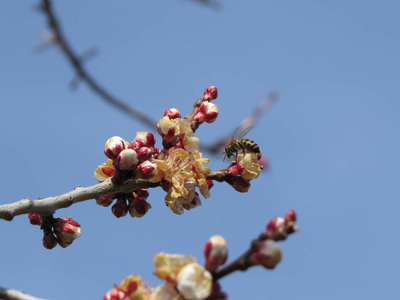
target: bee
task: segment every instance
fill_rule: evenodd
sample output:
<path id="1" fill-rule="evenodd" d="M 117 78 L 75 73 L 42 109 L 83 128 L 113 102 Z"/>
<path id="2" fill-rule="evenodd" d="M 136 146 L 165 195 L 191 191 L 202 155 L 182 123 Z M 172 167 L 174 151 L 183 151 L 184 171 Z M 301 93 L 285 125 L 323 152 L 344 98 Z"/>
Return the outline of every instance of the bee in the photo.
<path id="1" fill-rule="evenodd" d="M 244 153 L 244 151 L 247 150 L 254 153 L 261 153 L 260 147 L 259 147 L 257 143 L 252 140 L 243 138 L 252 128 L 254 126 L 249 126 L 244 128 L 242 131 L 240 131 L 241 127 L 239 126 L 235 131 L 230 142 L 225 148 L 225 155 L 229 158 L 233 155 L 238 153 L 241 149 Z"/>

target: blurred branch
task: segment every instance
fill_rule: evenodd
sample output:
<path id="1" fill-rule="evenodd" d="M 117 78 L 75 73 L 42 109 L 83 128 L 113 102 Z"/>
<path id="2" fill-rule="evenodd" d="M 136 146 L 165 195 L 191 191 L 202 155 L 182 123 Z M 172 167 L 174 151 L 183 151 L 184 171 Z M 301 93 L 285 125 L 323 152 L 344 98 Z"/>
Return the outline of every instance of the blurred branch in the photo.
<path id="1" fill-rule="evenodd" d="M 288 235 L 298 231 L 300 229 L 294 225 L 294 223 L 285 228 L 285 236 L 269 236 L 268 233 L 264 233 L 260 234 L 258 238 L 253 240 L 248 250 L 235 260 L 229 264 L 213 273 L 213 281 L 215 282 L 224 277 L 236 271 L 246 271 L 249 267 L 256 266 L 251 262 L 250 258 L 252 254 L 257 253 L 260 243 L 267 240 L 271 240 L 278 241 L 286 239 Z"/>
<path id="2" fill-rule="evenodd" d="M 0 286 L 0 299 L 11 300 L 43 300 L 45 299 L 35 297 L 24 293 L 25 292 L 14 290 L 1 288 Z"/>
<path id="3" fill-rule="evenodd" d="M 242 121 L 234 131 L 228 135 L 223 138 L 218 139 L 218 141 L 213 144 L 209 145 L 202 145 L 201 147 L 202 149 L 211 153 L 218 154 L 226 145 L 232 138 L 232 133 L 235 131 L 241 132 L 242 130 L 251 126 L 254 126 L 262 114 L 267 111 L 276 100 L 278 95 L 274 92 L 271 92 L 268 96 L 261 101 L 253 110 L 251 114 L 246 118 L 242 120 Z"/>
<path id="4" fill-rule="evenodd" d="M 219 1 L 213 0 L 193 0 L 193 1 L 204 5 L 209 6 L 212 8 L 216 9 L 220 9 L 221 7 L 221 5 Z"/>
<path id="5" fill-rule="evenodd" d="M 131 107 L 111 94 L 94 79 L 86 70 L 82 62 L 85 57 L 80 57 L 74 52 L 64 36 L 58 21 L 54 13 L 51 0 L 42 0 L 41 8 L 47 18 L 48 26 L 53 35 L 52 42 L 58 46 L 65 56 L 73 68 L 74 68 L 79 79 L 83 80 L 89 86 L 91 90 L 112 106 L 131 117 L 143 123 L 152 129 L 156 129 L 156 122 L 149 117 L 137 110 Z M 76 85 L 76 78 L 72 84 Z"/>

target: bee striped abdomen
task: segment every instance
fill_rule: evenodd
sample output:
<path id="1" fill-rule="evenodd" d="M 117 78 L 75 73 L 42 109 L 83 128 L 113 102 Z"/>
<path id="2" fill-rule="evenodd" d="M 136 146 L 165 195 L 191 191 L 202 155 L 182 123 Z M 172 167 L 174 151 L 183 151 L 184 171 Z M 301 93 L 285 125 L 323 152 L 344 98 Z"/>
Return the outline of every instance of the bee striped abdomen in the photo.
<path id="1" fill-rule="evenodd" d="M 242 139 L 241 138 L 240 143 L 243 147 L 245 149 L 251 152 L 255 153 L 259 153 L 261 152 L 260 148 L 257 143 L 252 140 L 248 139 Z"/>

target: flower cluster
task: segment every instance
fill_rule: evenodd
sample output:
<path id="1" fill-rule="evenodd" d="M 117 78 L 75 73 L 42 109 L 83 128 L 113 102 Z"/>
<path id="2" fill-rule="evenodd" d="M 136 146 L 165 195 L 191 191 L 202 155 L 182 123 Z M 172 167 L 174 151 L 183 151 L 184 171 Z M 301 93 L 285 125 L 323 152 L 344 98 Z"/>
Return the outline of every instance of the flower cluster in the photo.
<path id="1" fill-rule="evenodd" d="M 70 217 L 66 217 L 58 218 L 48 217 L 42 218 L 38 213 L 32 213 L 28 215 L 31 224 L 40 226 L 44 233 L 43 240 L 43 246 L 48 249 L 53 249 L 58 243 L 61 247 L 65 248 L 72 244 L 74 240 L 81 236 L 81 228 L 80 224 L 75 221 Z"/>
<path id="2" fill-rule="evenodd" d="M 154 289 L 147 285 L 147 283 L 143 282 L 141 277 L 137 275 L 132 275 L 123 279 L 119 286 L 115 285 L 113 289 L 111 289 L 105 296 L 104 294 L 103 300 L 149 300 L 152 293 Z"/>
<path id="3" fill-rule="evenodd" d="M 267 224 L 267 231 L 261 234 L 258 239 L 252 241 L 250 248 L 243 255 L 236 259 L 228 266 L 224 266 L 228 256 L 228 248 L 225 239 L 219 235 L 212 236 L 205 244 L 203 250 L 205 260 L 203 268 L 194 257 L 177 254 L 160 253 L 154 256 L 153 260 L 156 270 L 154 274 L 165 282 L 156 288 L 150 288 L 147 284 L 143 284 L 140 277 L 136 275 L 129 276 L 123 280 L 119 286 L 116 286 L 105 295 L 103 300 L 199 300 L 228 300 L 227 294 L 222 291 L 219 279 L 235 271 L 242 271 L 254 266 L 260 265 L 268 269 L 273 269 L 281 261 L 282 255 L 281 250 L 276 241 L 281 239 L 284 227 L 286 231 L 286 235 L 295 232 L 299 229 L 294 226 L 296 219 L 296 215 L 293 210 L 289 210 L 286 214 L 284 220 L 284 225 L 277 224 L 276 218 L 274 218 Z"/>
<path id="4" fill-rule="evenodd" d="M 182 255 L 174 254 L 160 253 L 154 256 L 153 262 L 156 268 L 155 275 L 166 282 L 156 288 L 152 288 L 142 282 L 141 277 L 136 275 L 132 275 L 124 279 L 119 286 L 114 286 L 103 298 L 103 300 L 146 300 L 179 299 L 196 300 L 205 299 L 212 293 L 212 277 L 210 273 L 198 264 L 195 258 Z"/>
<path id="5" fill-rule="evenodd" d="M 128 179 L 143 179 L 160 186 L 165 190 L 167 194 L 164 200 L 168 207 L 176 214 L 182 214 L 185 210 L 189 210 L 201 205 L 200 193 L 205 199 L 210 196 L 209 190 L 213 184 L 211 180 L 207 180 L 207 176 L 212 170 L 205 166 L 210 160 L 204 157 L 199 150 L 199 140 L 193 133 L 202 122 L 212 123 L 218 117 L 218 107 L 209 101 L 217 98 L 218 92 L 216 87 L 211 86 L 206 89 L 203 98 L 199 98 L 194 105 L 193 112 L 185 118 L 181 118 L 180 112 L 174 108 L 166 110 L 163 117 L 157 124 L 158 132 L 162 139 L 163 151 L 155 147 L 155 137 L 151 132 L 138 132 L 133 142 L 129 143 L 120 137 L 114 136 L 106 142 L 104 152 L 108 159 L 105 163 L 97 168 L 95 172 L 95 177 L 100 182 L 112 177 L 114 184 L 119 184 Z M 140 189 L 128 194 L 120 193 L 112 195 L 105 195 L 95 200 L 99 205 L 108 206 L 116 200 L 116 202 L 112 207 L 112 213 L 119 218 L 129 213 L 132 217 L 142 217 L 152 207 L 146 200 L 149 195 L 148 190 Z"/>

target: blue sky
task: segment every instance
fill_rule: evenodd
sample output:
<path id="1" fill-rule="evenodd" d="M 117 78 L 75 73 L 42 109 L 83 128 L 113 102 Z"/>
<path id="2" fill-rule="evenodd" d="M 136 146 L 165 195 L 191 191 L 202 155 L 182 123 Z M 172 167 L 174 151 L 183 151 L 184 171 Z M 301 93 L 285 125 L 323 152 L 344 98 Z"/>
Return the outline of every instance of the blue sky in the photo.
<path id="1" fill-rule="evenodd" d="M 186 0 L 126 1 L 56 1 L 54 7 L 69 41 L 79 54 L 96 47 L 98 55 L 86 62 L 87 69 L 111 92 L 158 121 L 166 109 L 176 107 L 184 114 L 190 113 L 193 102 L 209 84 L 219 87 L 218 107 L 221 113 L 215 123 L 201 126 L 196 134 L 203 143 L 210 143 L 232 131 L 257 103 L 271 91 L 279 93 L 279 99 L 247 136 L 257 142 L 270 161 L 270 168 L 254 181 L 248 194 L 239 194 L 225 184 L 216 184 L 202 206 L 181 216 L 174 215 L 163 204 L 164 193 L 160 190 L 151 190 L 149 201 L 153 207 L 143 219 L 115 218 L 108 209 L 88 201 L 57 212 L 56 217 L 71 216 L 82 225 L 82 236 L 69 248 L 44 249 L 41 244 L 42 232 L 36 227 L 30 226 L 26 216 L 16 217 L 13 222 L 0 221 L 1 256 L 0 261 L 0 286 L 22 290 L 33 295 L 49 299 L 98 299 L 125 276 L 136 273 L 155 286 L 161 283 L 153 275 L 152 256 L 160 251 L 197 256 L 202 264 L 202 246 L 211 235 L 220 234 L 227 240 L 231 260 L 246 250 L 251 239 L 257 237 L 272 216 L 283 216 L 287 209 L 296 210 L 301 231 L 280 243 L 284 258 L 273 272 L 257 268 L 225 277 L 220 283 L 231 299 L 395 299 L 400 292 L 398 282 L 400 226 L 398 221 L 399 201 L 398 181 L 400 144 L 399 139 L 400 22 L 398 1 L 260 1 L 222 0 L 223 7 L 219 12 Z M 0 9 L 0 97 L 2 105 L 0 112 L 2 171 L 0 177 L 3 194 L 0 203 L 10 203 L 21 199 L 53 196 L 73 189 L 76 185 L 89 186 L 96 183 L 92 173 L 105 159 L 103 148 L 106 140 L 115 134 L 132 141 L 137 131 L 149 129 L 105 104 L 83 84 L 73 91 L 67 87 L 75 74 L 57 49 L 51 48 L 41 53 L 34 50 L 46 28 L 45 17 L 36 11 L 33 2 L 23 4 L 9 1 Z M 211 157 L 210 167 L 215 170 L 226 166 L 221 159 Z"/>

